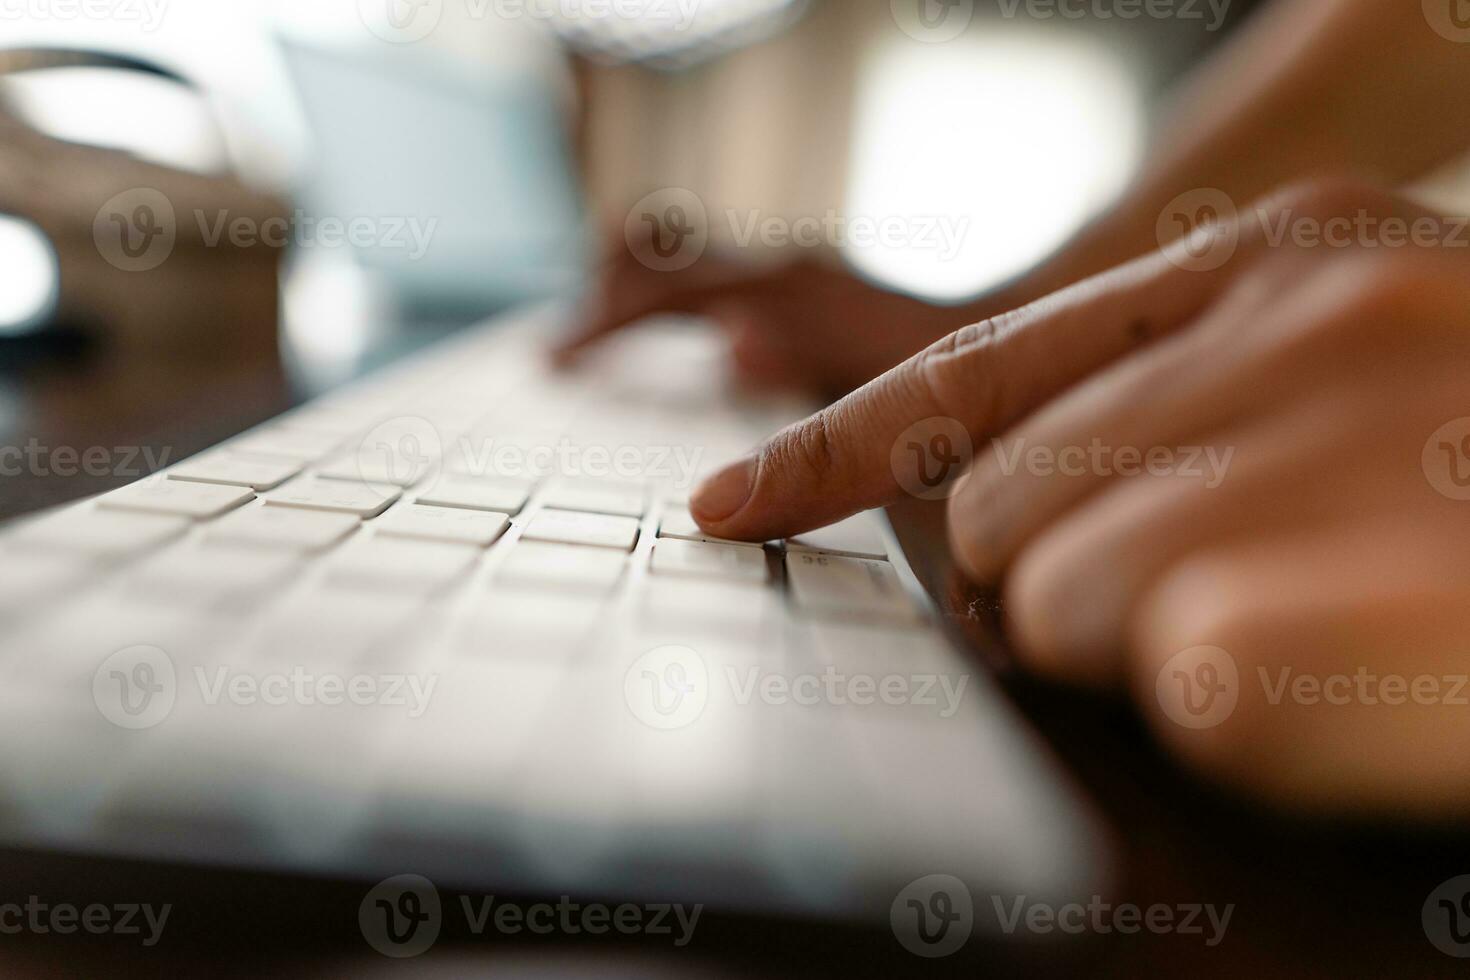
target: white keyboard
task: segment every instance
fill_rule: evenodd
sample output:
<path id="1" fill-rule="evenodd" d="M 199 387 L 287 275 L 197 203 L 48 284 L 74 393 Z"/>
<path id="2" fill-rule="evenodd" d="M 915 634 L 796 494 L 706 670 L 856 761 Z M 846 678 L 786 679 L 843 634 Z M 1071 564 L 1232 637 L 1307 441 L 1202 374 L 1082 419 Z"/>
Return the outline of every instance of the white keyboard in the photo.
<path id="1" fill-rule="evenodd" d="M 727 905 L 845 915 L 886 915 L 886 900 L 917 876 L 939 870 L 988 887 L 1062 896 L 1087 879 L 1091 843 L 1076 806 L 981 673 L 946 643 L 881 514 L 868 514 L 786 542 L 734 543 L 704 534 L 684 503 L 695 478 L 798 414 L 801 406 L 735 405 L 712 379 L 716 353 L 688 333 L 630 341 L 588 373 L 558 377 L 541 368 L 547 313 L 485 328 L 279 418 L 132 486 L 42 516 L 0 534 L 0 745 L 0 831 L 8 842 L 354 875 L 418 872 L 448 884 L 659 895 Z"/>

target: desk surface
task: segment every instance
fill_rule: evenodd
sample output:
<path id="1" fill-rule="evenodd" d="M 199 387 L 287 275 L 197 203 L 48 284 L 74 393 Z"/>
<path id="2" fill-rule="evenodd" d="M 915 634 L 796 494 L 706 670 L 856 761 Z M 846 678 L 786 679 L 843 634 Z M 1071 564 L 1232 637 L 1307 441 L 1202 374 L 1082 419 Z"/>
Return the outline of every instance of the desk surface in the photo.
<path id="1" fill-rule="evenodd" d="M 969 615 L 975 598 L 951 578 L 937 509 L 916 503 L 893 515 L 916 566 L 1021 708 L 1030 717 L 1109 821 L 1119 843 L 1122 875 L 1117 902 L 1235 905 L 1224 941 L 1209 949 L 1198 936 L 1090 934 L 1068 943 L 999 947 L 974 944 L 946 960 L 922 961 L 904 954 L 888 933 L 706 915 L 691 946 L 675 950 L 666 942 L 566 938 L 516 941 L 445 935 L 430 954 L 412 961 L 388 961 L 365 947 L 351 914 L 363 889 L 358 884 L 306 881 L 265 875 L 174 868 L 71 856 L 0 852 L 0 903 L 36 895 L 53 902 L 171 902 L 175 908 L 161 943 L 150 949 L 122 937 L 22 935 L 0 937 L 0 975 L 172 975 L 204 968 L 227 974 L 557 977 L 841 975 L 1094 976 L 1180 975 L 1235 977 L 1446 976 L 1462 967 L 1429 944 L 1420 925 L 1421 905 L 1439 882 L 1470 870 L 1470 837 L 1287 823 L 1252 811 L 1192 781 L 1159 756 L 1124 704 L 1035 684 L 1007 667 L 1003 653 Z M 288 388 L 280 371 L 271 367 L 131 362 L 101 354 L 79 361 L 52 361 L 0 375 L 0 446 L 148 447 L 178 459 L 287 407 Z M 127 483 L 126 477 L 27 473 L 0 478 L 0 518 Z"/>

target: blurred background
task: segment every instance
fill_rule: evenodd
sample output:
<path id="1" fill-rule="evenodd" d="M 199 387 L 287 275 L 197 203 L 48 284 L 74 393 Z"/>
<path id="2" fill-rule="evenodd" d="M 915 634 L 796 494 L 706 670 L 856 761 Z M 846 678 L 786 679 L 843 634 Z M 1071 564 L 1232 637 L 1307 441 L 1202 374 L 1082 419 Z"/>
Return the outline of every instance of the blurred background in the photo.
<path id="1" fill-rule="evenodd" d="M 1031 266 L 1109 202 L 1134 171 L 1164 89 L 1245 18 L 1255 3 L 1233 0 L 1202 20 L 1093 18 L 1084 3 L 1042 20 L 1002 0 L 348 0 L 327 4 L 201 0 L 104 0 L 74 7 L 31 0 L 0 11 L 0 437 L 19 442 L 87 414 L 134 437 L 185 416 L 201 419 L 179 444 L 218 438 L 422 343 L 519 303 L 575 297 L 610 230 L 622 230 L 631 203 L 662 187 L 691 189 L 707 207 L 712 248 L 736 246 L 743 217 L 931 215 L 962 224 L 958 254 L 849 241 L 824 255 L 887 287 L 942 302 L 966 298 Z M 740 252 L 751 261 L 783 261 L 792 252 L 755 241 Z M 202 402 L 233 409 L 202 420 Z"/>

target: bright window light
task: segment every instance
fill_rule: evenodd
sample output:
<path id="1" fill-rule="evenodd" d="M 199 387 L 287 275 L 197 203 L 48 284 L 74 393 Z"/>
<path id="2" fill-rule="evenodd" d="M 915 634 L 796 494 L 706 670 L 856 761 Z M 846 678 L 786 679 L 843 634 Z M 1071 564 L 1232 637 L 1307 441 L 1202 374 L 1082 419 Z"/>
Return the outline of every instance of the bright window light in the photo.
<path id="1" fill-rule="evenodd" d="M 0 214 L 0 268 L 5 272 L 0 278 L 0 335 L 25 333 L 47 316 L 56 304 L 59 281 L 57 258 L 48 240 L 38 227 L 27 221 Z"/>
<path id="2" fill-rule="evenodd" d="M 940 301 L 964 298 L 1026 269 L 1054 249 L 1123 187 L 1139 156 L 1144 122 L 1141 87 L 1115 52 L 1086 38 L 1030 32 L 972 35 L 941 45 L 897 45 L 878 50 L 862 81 L 857 104 L 854 153 L 847 205 L 848 219 L 896 221 L 916 230 L 902 245 L 892 239 L 846 250 L 847 259 L 861 272 L 892 286 Z M 951 228 L 951 245 L 937 232 L 921 234 L 928 218 Z"/>

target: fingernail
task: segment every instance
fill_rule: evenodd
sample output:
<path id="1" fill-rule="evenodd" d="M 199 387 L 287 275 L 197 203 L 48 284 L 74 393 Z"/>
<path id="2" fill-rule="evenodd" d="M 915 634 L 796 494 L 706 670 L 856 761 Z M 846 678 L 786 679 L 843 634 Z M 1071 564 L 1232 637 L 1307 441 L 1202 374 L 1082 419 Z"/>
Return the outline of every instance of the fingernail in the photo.
<path id="1" fill-rule="evenodd" d="M 712 522 L 723 522 L 739 511 L 748 502 L 753 489 L 757 467 L 757 458 L 752 456 L 727 467 L 700 484 L 691 497 L 691 509 L 696 518 Z"/>

